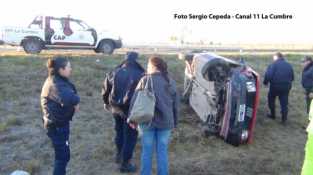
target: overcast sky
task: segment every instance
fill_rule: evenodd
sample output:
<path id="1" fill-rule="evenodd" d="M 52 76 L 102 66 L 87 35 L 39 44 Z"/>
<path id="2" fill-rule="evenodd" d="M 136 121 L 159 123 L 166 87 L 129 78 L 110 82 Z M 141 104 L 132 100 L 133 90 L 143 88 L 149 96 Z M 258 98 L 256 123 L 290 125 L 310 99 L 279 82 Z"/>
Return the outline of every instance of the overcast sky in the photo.
<path id="1" fill-rule="evenodd" d="M 168 42 L 171 36 L 181 36 L 183 32 L 187 39 L 196 41 L 201 40 L 226 43 L 313 43 L 313 34 L 312 23 L 313 15 L 309 1 L 296 1 L 264 0 L 260 1 L 246 0 L 215 0 L 217 1 L 199 0 L 186 1 L 178 0 L 164 1 L 134 0 L 130 1 L 114 0 L 85 0 L 81 1 L 73 0 L 0 0 L 0 26 L 27 26 L 37 14 L 56 16 L 65 16 L 70 15 L 74 18 L 81 19 L 98 30 L 105 29 L 121 36 L 126 43 L 132 43 Z M 295 18 L 291 20 L 223 20 L 219 21 L 209 20 L 174 20 L 174 13 L 181 14 L 206 14 L 213 13 L 218 14 L 233 13 L 262 13 L 291 14 Z"/>

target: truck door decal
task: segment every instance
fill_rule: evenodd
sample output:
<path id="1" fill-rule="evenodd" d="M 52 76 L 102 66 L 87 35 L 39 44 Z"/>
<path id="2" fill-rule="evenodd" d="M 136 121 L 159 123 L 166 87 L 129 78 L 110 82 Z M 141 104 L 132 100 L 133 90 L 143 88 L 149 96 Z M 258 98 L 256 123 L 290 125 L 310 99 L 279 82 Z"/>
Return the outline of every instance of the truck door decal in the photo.
<path id="1" fill-rule="evenodd" d="M 64 40 L 65 38 L 65 36 L 63 35 L 56 35 L 52 38 L 55 40 Z"/>
<path id="2" fill-rule="evenodd" d="M 70 27 L 70 22 L 69 18 L 65 18 L 67 19 L 63 19 L 64 23 L 64 27 L 63 32 L 66 36 L 69 36 L 73 34 L 73 31 Z"/>

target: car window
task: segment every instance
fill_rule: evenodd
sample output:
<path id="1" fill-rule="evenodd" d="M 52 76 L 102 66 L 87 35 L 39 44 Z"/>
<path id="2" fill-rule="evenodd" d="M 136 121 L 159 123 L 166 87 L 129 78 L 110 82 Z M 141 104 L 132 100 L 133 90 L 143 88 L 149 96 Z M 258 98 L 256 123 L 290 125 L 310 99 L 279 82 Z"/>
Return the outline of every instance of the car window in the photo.
<path id="1" fill-rule="evenodd" d="M 29 28 L 36 29 L 42 29 L 42 17 L 41 16 L 37 16 L 32 22 L 29 26 Z"/>
<path id="2" fill-rule="evenodd" d="M 52 19 L 50 21 L 50 27 L 55 30 L 63 30 L 63 28 L 62 24 L 60 20 Z"/>
<path id="3" fill-rule="evenodd" d="M 42 21 L 33 21 L 35 22 L 31 23 L 29 27 L 33 29 L 42 29 Z"/>
<path id="4" fill-rule="evenodd" d="M 85 29 L 86 30 L 92 28 L 90 26 L 83 21 L 80 21 L 79 25 L 80 23 Z"/>
<path id="5" fill-rule="evenodd" d="M 75 21 L 70 21 L 70 26 L 72 30 L 76 31 L 81 30 L 79 31 L 84 30 L 85 30 L 85 28 L 77 22 Z"/>

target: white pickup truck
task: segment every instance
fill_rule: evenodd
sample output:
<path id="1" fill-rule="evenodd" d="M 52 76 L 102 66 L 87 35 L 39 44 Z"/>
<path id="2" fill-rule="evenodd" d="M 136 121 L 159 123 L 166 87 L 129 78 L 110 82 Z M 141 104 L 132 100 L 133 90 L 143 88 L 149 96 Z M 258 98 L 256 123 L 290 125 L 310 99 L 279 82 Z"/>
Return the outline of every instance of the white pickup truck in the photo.
<path id="1" fill-rule="evenodd" d="M 22 46 L 26 53 L 35 54 L 40 53 L 44 49 L 92 49 L 98 53 L 112 54 L 114 50 L 122 47 L 122 42 L 120 37 L 116 36 L 111 33 L 104 31 L 99 33 L 93 28 L 89 26 L 81 20 L 75 19 L 68 17 L 64 17 L 58 18 L 50 16 L 37 16 L 31 23 L 27 28 L 15 27 L 5 27 L 0 30 L 0 44 L 6 44 L 14 46 Z"/>

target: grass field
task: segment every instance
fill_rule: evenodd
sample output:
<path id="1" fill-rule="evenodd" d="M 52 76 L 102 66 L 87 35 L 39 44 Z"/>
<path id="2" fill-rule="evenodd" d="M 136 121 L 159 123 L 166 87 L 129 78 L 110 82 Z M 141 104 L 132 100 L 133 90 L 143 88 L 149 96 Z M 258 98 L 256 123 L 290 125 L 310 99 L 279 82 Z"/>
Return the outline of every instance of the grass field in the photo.
<path id="1" fill-rule="evenodd" d="M 307 123 L 303 91 L 300 85 L 301 71 L 300 58 L 303 56 L 295 55 L 286 55 L 294 67 L 296 78 L 290 95 L 289 116 L 289 122 L 286 126 L 282 126 L 278 117 L 275 121 L 265 118 L 267 111 L 266 103 L 267 89 L 262 87 L 254 139 L 253 144 L 234 147 L 215 137 L 206 138 L 201 136 L 199 126 L 200 122 L 194 112 L 187 105 L 182 105 L 178 127 L 173 133 L 169 151 L 170 163 L 170 174 L 177 175 L 296 175 L 300 174 L 304 153 L 304 146 L 306 139 L 306 134 L 303 128 Z M 51 174 L 53 161 L 53 152 L 51 144 L 42 127 L 40 103 L 39 98 L 42 85 L 47 75 L 45 64 L 51 54 L 42 54 L 38 56 L 27 56 L 22 54 L 18 55 L 0 56 L 0 175 L 6 175 L 17 169 L 22 169 L 35 174 Z M 107 56 L 95 55 L 69 55 L 73 68 L 73 75 L 72 80 L 76 85 L 81 98 L 80 112 L 75 116 L 71 126 L 71 160 L 67 170 L 69 175 L 113 175 L 118 174 L 118 168 L 114 161 L 114 145 L 113 141 L 114 133 L 112 116 L 104 111 L 100 93 L 104 74 L 110 70 L 124 59 L 122 55 Z M 182 90 L 183 81 L 184 63 L 173 56 L 168 55 L 164 57 L 168 63 L 171 74 L 177 82 L 179 90 Z M 244 55 L 244 59 L 263 76 L 266 67 L 271 61 L 271 55 Z M 137 144 L 134 162 L 139 166 L 140 152 L 140 144 Z M 141 62 L 146 65 L 148 55 L 141 56 Z M 227 56 L 238 60 L 238 56 L 232 56 Z"/>

